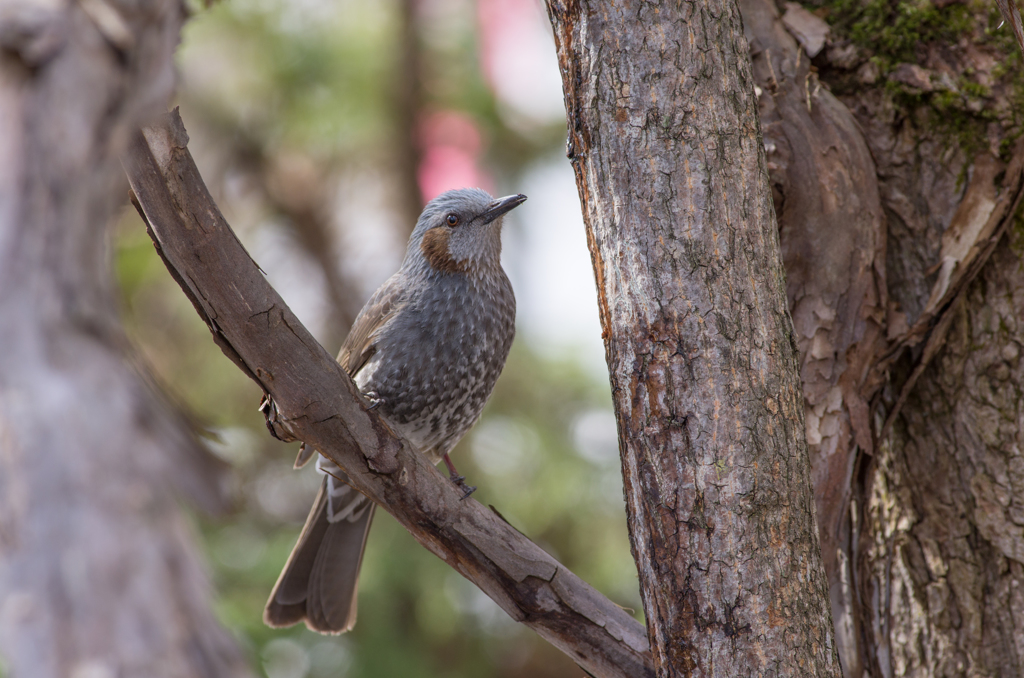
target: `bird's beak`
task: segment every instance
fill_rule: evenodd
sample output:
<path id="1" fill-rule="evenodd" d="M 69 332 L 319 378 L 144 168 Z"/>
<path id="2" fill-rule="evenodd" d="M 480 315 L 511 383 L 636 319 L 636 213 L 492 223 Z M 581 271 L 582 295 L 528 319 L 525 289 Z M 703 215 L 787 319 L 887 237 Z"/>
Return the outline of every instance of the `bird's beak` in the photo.
<path id="1" fill-rule="evenodd" d="M 516 194 L 497 199 L 491 203 L 481 216 L 482 223 L 486 224 L 494 221 L 521 204 L 527 200 L 527 196 L 520 194 Z"/>

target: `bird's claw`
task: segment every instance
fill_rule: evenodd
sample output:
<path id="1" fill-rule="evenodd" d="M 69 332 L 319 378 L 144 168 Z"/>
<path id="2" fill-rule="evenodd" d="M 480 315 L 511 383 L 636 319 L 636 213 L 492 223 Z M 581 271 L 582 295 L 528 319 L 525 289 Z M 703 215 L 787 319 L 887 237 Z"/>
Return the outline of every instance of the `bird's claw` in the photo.
<path id="1" fill-rule="evenodd" d="M 364 398 L 368 401 L 369 405 L 368 410 L 373 410 L 377 408 L 381 405 L 385 403 L 385 399 L 381 398 L 375 391 L 370 391 L 364 394 Z"/>
<path id="2" fill-rule="evenodd" d="M 258 409 L 265 417 L 266 421 L 266 425 L 271 435 L 279 440 L 286 442 L 291 442 L 297 439 L 291 433 L 275 402 L 269 394 L 264 393 Z"/>
<path id="3" fill-rule="evenodd" d="M 460 475 L 451 475 L 450 479 L 456 487 L 463 491 L 463 495 L 460 499 L 460 501 L 469 497 L 478 488 L 475 486 L 471 486 L 465 483 L 465 477 Z"/>
<path id="4" fill-rule="evenodd" d="M 445 453 L 442 458 L 449 472 L 450 479 L 459 489 L 463 490 L 464 493 L 460 501 L 465 499 L 471 495 L 477 488 L 474 486 L 470 486 L 465 483 L 465 477 L 459 474 L 456 469 L 448 454 Z"/>

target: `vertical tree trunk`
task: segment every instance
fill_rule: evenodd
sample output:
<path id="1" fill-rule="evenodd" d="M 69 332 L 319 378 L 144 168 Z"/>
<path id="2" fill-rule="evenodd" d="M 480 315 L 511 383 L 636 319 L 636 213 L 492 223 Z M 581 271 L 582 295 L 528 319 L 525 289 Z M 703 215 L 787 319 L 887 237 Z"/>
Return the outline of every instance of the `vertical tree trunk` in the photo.
<path id="1" fill-rule="evenodd" d="M 857 123 L 847 107 L 818 82 L 806 50 L 786 30 L 773 0 L 739 0 L 750 48 L 772 184 L 787 280 L 787 295 L 794 322 L 800 360 L 806 422 L 822 554 L 828 579 L 837 646 L 846 677 L 863 675 L 859 609 L 852 583 L 852 526 L 849 511 L 857 450 L 872 454 L 873 440 L 868 403 L 882 381 L 871 369 L 886 348 L 884 332 L 885 289 L 885 225 L 874 161 Z"/>
<path id="2" fill-rule="evenodd" d="M 829 577 L 838 646 L 847 677 L 896 676 L 1022 675 L 1024 666 L 1020 611 L 1024 541 L 1018 389 L 1021 297 L 1020 234 L 1011 230 L 1009 247 L 1002 241 L 1024 189 L 1024 145 L 1007 142 L 1020 127 L 1011 101 L 1022 79 L 1002 66 L 1016 46 L 992 30 L 986 13 L 952 4 L 943 14 L 923 18 L 924 40 L 900 48 L 901 31 L 858 45 L 797 4 L 789 3 L 782 18 L 771 0 L 740 0 L 750 42 L 788 281 L 789 300 L 797 332 L 823 557 Z M 872 37 L 891 23 L 877 12 L 917 12 L 910 4 L 823 3 L 840 25 L 874 23 Z M 995 254 L 978 279 L 973 279 L 993 249 Z"/>
<path id="3" fill-rule="evenodd" d="M 872 676 L 1024 676 L 1024 467 L 1020 347 L 1024 340 L 1024 281 L 1019 205 L 1024 186 L 1024 144 L 1002 144 L 1019 128 L 995 68 L 1008 55 L 981 41 L 988 23 L 980 18 L 954 46 L 920 60 L 925 76 L 948 69 L 973 81 L 991 82 L 990 96 L 973 102 L 986 117 L 960 122 L 968 133 L 951 132 L 945 121 L 964 112 L 933 109 L 927 102 L 910 110 L 882 88 L 863 87 L 843 97 L 857 116 L 877 164 L 888 232 L 889 335 L 920 325 L 930 330 L 894 364 L 888 387 L 880 393 L 880 413 L 888 420 L 899 411 L 871 458 L 864 459 L 854 485 L 857 533 L 854 585 L 866 611 L 861 622 L 867 668 Z M 976 226 L 995 223 L 1010 234 L 983 229 L 976 245 L 996 250 L 978 277 L 960 293 L 954 293 L 957 279 L 973 269 L 952 257 L 966 251 Z M 897 67 L 887 87 L 901 86 Z"/>
<path id="4" fill-rule="evenodd" d="M 424 95 L 422 81 L 425 70 L 423 61 L 424 51 L 420 43 L 419 24 L 416 0 L 400 0 L 399 5 L 399 50 L 395 81 L 391 84 L 394 90 L 392 101 L 395 113 L 396 126 L 394 142 L 398 199 L 400 207 L 400 223 L 408 225 L 409 233 L 417 221 L 424 205 L 418 179 L 418 171 L 421 158 L 419 132 L 420 119 L 424 104 Z"/>
<path id="5" fill-rule="evenodd" d="M 737 7 L 732 1 L 691 4 L 632 2 L 592 7 L 549 0 L 548 11 L 554 26 L 569 119 L 568 154 L 575 169 L 594 264 L 620 438 L 631 537 L 658 675 L 840 675 L 815 525 L 795 341 L 787 309 L 776 226 L 759 129 L 750 63 Z"/>
<path id="6" fill-rule="evenodd" d="M 130 365 L 116 309 L 106 228 L 128 189 L 117 158 L 130 133 L 147 116 L 164 109 L 173 86 L 172 56 L 185 10 L 178 0 L 148 2 L 6 3 L 0 55 L 0 631 L 0 653 L 11 678 L 82 676 L 236 676 L 248 673 L 236 645 L 211 615 L 209 587 L 175 497 L 175 488 L 210 506 L 218 504 L 217 467 Z"/>
<path id="7" fill-rule="evenodd" d="M 1024 362 L 1019 358 L 1024 312 L 1024 279 L 1020 266 L 1024 240 L 1016 231 L 953 311 L 955 315 L 945 346 L 919 381 L 896 426 L 865 474 L 863 518 L 866 522 L 862 544 L 860 580 L 872 612 L 866 620 L 877 676 L 1024 676 L 1024 462 L 1020 384 L 1024 382 Z"/>

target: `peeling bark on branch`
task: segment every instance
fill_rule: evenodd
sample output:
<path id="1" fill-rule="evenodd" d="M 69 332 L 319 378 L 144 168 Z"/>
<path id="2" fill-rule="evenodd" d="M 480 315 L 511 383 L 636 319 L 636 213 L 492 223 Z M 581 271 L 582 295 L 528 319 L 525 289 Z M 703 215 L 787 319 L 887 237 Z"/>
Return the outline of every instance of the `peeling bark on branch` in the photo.
<path id="1" fill-rule="evenodd" d="M 308 333 L 269 284 L 238 241 L 210 197 L 187 150 L 187 135 L 176 112 L 161 126 L 148 128 L 134 142 L 125 163 L 135 195 L 164 261 L 228 355 L 272 397 L 277 410 L 277 433 L 303 440 L 345 469 L 355 487 L 394 515 L 419 542 L 481 588 L 513 618 L 529 626 L 595 676 L 633 677 L 654 675 L 643 626 L 474 499 L 461 501 L 462 493 L 372 412 L 338 364 Z"/>
<path id="2" fill-rule="evenodd" d="M 698 5 L 642 2 L 595 5 L 548 0 L 562 72 L 569 129 L 568 154 L 575 170 L 595 272 L 619 430 L 631 536 L 656 665 L 660 676 L 840 675 L 813 510 L 795 342 L 787 309 L 776 226 L 759 129 L 748 53 L 736 4 L 726 1 Z"/>

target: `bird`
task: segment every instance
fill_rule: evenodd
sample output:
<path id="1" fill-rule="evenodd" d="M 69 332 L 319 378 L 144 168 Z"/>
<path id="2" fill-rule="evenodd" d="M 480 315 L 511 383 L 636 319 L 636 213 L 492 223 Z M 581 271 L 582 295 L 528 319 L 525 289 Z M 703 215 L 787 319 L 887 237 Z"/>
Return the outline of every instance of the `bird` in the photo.
<path id="1" fill-rule="evenodd" d="M 502 217 L 527 199 L 520 193 L 496 199 L 479 187 L 449 190 L 430 201 L 424 208 L 409 239 L 406 253 L 399 270 L 372 295 L 357 317 L 336 358 L 374 410 L 434 464 L 445 461 L 452 481 L 468 495 L 476 488 L 466 485 L 448 456 L 450 451 L 477 420 L 507 359 L 515 332 L 515 296 L 500 262 Z M 325 476 L 301 533 L 273 589 L 263 614 L 266 625 L 283 628 L 303 621 L 310 630 L 330 635 L 350 631 L 356 622 L 358 577 L 375 504 L 350 485 L 343 470 L 320 454 L 316 468 Z M 296 468 L 308 463 L 315 450 L 300 448 Z"/>

